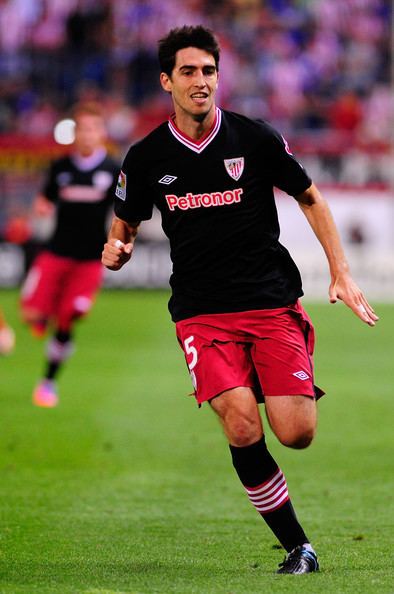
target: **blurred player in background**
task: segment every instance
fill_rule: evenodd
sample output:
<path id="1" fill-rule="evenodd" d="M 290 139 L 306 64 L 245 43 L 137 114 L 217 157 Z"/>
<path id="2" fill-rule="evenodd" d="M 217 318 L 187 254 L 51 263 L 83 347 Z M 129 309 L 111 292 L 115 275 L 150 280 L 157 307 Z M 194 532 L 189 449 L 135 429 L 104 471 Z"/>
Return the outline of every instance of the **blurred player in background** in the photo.
<path id="1" fill-rule="evenodd" d="M 73 352 L 73 330 L 75 322 L 89 312 L 102 280 L 103 269 L 100 259 L 103 241 L 106 234 L 106 223 L 109 210 L 112 205 L 118 170 L 118 165 L 108 156 L 105 144 L 106 133 L 103 115 L 99 106 L 94 103 L 76 105 L 73 114 L 75 125 L 75 139 L 72 153 L 54 162 L 50 168 L 42 193 L 36 197 L 33 207 L 35 216 L 55 217 L 55 229 L 46 247 L 35 259 L 22 287 L 21 306 L 23 319 L 30 325 L 33 335 L 43 337 L 49 329 L 54 332 L 47 344 L 45 374 L 33 391 L 33 403 L 39 406 L 52 407 L 58 403 L 58 395 L 55 380 L 60 368 Z"/>
<path id="2" fill-rule="evenodd" d="M 319 568 L 316 554 L 293 510 L 284 475 L 267 449 L 258 403 L 264 399 L 267 417 L 273 431 L 282 444 L 297 449 L 308 447 L 314 437 L 316 426 L 316 399 L 323 393 L 314 385 L 312 359 L 314 343 L 313 325 L 298 299 L 303 295 L 299 271 L 288 252 L 279 242 L 279 227 L 273 191 L 274 185 L 295 197 L 326 253 L 331 273 L 330 301 L 343 300 L 363 322 L 373 327 L 378 318 L 351 277 L 338 234 L 327 204 L 303 168 L 293 156 L 284 138 L 268 124 L 216 108 L 215 97 L 218 81 L 219 47 L 211 32 L 202 27 L 185 27 L 171 31 L 159 44 L 162 88 L 171 94 L 175 112 L 171 118 L 130 149 L 124 161 L 116 192 L 115 215 L 102 261 L 110 270 L 117 270 L 129 260 L 140 221 L 151 218 L 154 203 L 161 212 L 163 228 L 170 241 L 173 272 L 171 279 L 172 294 L 169 307 L 187 362 L 199 404 L 208 401 L 221 420 L 229 444 L 234 466 L 250 500 L 287 551 L 278 573 L 298 574 L 314 572 Z"/>
<path id="3" fill-rule="evenodd" d="M 3 313 L 2 309 L 0 307 L 0 356 L 9 354 L 13 351 L 15 344 L 15 335 L 13 330 L 8 324 Z"/>

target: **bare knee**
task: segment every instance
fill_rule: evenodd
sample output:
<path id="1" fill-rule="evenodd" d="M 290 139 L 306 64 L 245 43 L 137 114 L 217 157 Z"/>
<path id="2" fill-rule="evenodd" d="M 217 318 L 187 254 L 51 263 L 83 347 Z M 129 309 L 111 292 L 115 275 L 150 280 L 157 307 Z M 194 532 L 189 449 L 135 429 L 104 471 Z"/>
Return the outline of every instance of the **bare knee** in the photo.
<path id="1" fill-rule="evenodd" d="M 23 322 L 27 324 L 33 324 L 43 319 L 43 314 L 37 310 L 25 307 L 21 307 L 21 317 Z"/>
<path id="2" fill-rule="evenodd" d="M 310 445 L 314 437 L 317 423 L 317 413 L 315 400 L 309 397 L 301 395 L 294 396 L 282 396 L 266 397 L 266 411 L 272 430 L 281 443 L 287 447 L 298 449 L 304 449 Z"/>
<path id="3" fill-rule="evenodd" d="M 244 447 L 256 442 L 261 438 L 263 434 L 261 418 L 253 392 L 248 388 L 237 388 L 229 391 L 222 394 L 210 402 L 211 405 L 220 418 L 226 436 L 230 444 L 239 447 Z"/>
<path id="4" fill-rule="evenodd" d="M 261 438 L 262 434 L 261 425 L 256 420 L 245 417 L 238 417 L 235 419 L 226 419 L 224 425 L 225 431 L 231 444 L 237 447 L 244 447 L 256 442 Z"/>
<path id="5" fill-rule="evenodd" d="M 310 445 L 313 440 L 315 433 L 315 427 L 311 427 L 300 430 L 294 430 L 284 431 L 277 435 L 278 439 L 284 446 L 295 449 L 305 449 Z"/>

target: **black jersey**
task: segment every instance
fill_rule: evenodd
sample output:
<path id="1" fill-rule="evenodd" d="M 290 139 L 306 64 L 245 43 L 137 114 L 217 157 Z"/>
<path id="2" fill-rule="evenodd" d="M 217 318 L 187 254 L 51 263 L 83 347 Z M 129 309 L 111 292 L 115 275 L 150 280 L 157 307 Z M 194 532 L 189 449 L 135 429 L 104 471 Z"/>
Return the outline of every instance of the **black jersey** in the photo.
<path id="1" fill-rule="evenodd" d="M 42 192 L 48 199 L 56 204 L 56 223 L 54 232 L 48 244 L 48 249 L 58 255 L 80 260 L 92 260 L 100 259 L 106 235 L 106 223 L 108 212 L 113 203 L 113 195 L 115 190 L 119 167 L 103 150 L 89 160 L 80 159 L 76 156 L 68 156 L 55 161 L 50 168 L 47 179 Z"/>
<path id="2" fill-rule="evenodd" d="M 163 124 L 130 149 L 124 161 L 116 190 L 115 212 L 118 217 L 130 223 L 150 219 L 154 204 L 161 211 L 163 231 L 169 237 L 173 270 L 170 281 L 172 292 L 169 308 L 174 321 L 201 314 L 231 312 L 280 307 L 293 302 L 303 294 L 299 272 L 288 252 L 279 242 L 279 225 L 273 190 L 275 186 L 294 196 L 303 192 L 310 186 L 311 180 L 303 168 L 292 155 L 285 140 L 269 124 L 216 108 L 215 124 L 205 137 L 196 142 L 180 132 L 172 121 Z"/>

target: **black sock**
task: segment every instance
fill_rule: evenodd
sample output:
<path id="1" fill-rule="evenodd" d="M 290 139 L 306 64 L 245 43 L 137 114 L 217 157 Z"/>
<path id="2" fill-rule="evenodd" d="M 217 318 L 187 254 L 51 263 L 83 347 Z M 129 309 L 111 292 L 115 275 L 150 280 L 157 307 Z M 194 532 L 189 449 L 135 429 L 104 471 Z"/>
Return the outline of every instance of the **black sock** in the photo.
<path id="1" fill-rule="evenodd" d="M 53 380 L 56 376 L 63 363 L 70 355 L 72 351 L 72 337 L 70 332 L 58 330 L 48 344 L 47 353 L 48 359 L 44 376 L 46 379 Z"/>
<path id="2" fill-rule="evenodd" d="M 44 376 L 46 379 L 51 380 L 55 379 L 56 376 L 59 369 L 61 365 L 59 362 L 54 362 L 48 361 L 47 363 L 46 370 Z"/>
<path id="3" fill-rule="evenodd" d="M 247 492 L 249 498 L 284 548 L 289 552 L 296 546 L 309 542 L 302 528 L 297 519 L 287 491 L 287 485 L 283 474 L 267 449 L 263 435 L 261 440 L 251 445 L 243 447 L 237 447 L 230 445 L 233 463 L 239 477 Z"/>
<path id="4" fill-rule="evenodd" d="M 72 338 L 70 331 L 66 331 L 58 330 L 57 331 L 54 336 L 55 338 L 58 342 L 63 344 L 69 342 Z"/>

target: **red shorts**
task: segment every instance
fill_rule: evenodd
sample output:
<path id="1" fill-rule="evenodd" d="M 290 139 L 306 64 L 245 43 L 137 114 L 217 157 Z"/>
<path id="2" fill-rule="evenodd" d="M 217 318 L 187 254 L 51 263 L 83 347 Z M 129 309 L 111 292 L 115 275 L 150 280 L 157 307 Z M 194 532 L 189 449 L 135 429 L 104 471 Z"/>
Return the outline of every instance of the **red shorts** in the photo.
<path id="1" fill-rule="evenodd" d="M 34 310 L 39 313 L 45 318 L 60 322 L 68 323 L 73 317 L 83 315 L 89 311 L 93 303 L 95 295 L 101 285 L 103 273 L 103 268 L 100 261 L 80 261 L 56 255 L 46 251 L 39 254 L 32 266 L 26 278 L 22 288 L 21 299 L 22 308 Z"/>
<path id="2" fill-rule="evenodd" d="M 176 325 L 177 336 L 183 350 L 195 390 L 196 399 L 199 404 L 210 399 L 227 390 L 241 386 L 253 388 L 258 400 L 262 401 L 264 396 L 289 395 L 302 395 L 319 398 L 324 393 L 314 385 L 313 370 L 314 329 L 311 320 L 299 302 L 293 305 L 281 308 L 258 310 L 234 313 L 200 315 L 180 321 Z"/>

